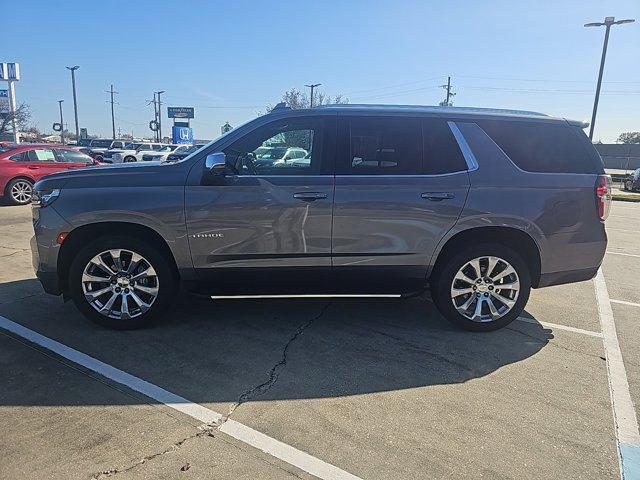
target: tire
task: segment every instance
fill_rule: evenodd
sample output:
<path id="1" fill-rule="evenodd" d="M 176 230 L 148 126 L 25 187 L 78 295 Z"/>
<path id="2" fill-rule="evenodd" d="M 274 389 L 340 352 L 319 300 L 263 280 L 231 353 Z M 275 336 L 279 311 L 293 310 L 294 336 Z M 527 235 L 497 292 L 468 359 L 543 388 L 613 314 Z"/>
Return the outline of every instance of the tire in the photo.
<path id="1" fill-rule="evenodd" d="M 169 308 L 177 291 L 177 277 L 169 261 L 154 245 L 138 239 L 124 236 L 109 235 L 96 239 L 81 250 L 74 259 L 69 270 L 69 292 L 77 308 L 90 320 L 106 328 L 119 330 L 136 329 L 148 325 L 162 316 Z M 117 276 L 114 259 L 118 254 L 112 255 L 109 250 L 118 251 L 122 268 Z M 129 265 L 138 263 L 127 275 L 124 271 Z M 106 266 L 98 267 L 97 255 Z M 98 311 L 99 307 L 109 308 L 104 314 Z M 90 302 L 91 292 L 105 291 L 103 294 L 94 294 Z M 141 277 L 140 272 L 146 269 L 149 274 Z M 125 296 L 127 308 L 122 305 Z M 99 278 L 98 282 L 89 280 Z"/>
<path id="2" fill-rule="evenodd" d="M 439 265 L 431 285 L 431 291 L 434 302 L 445 318 L 463 329 L 476 332 L 497 330 L 509 324 L 521 314 L 529 298 L 531 287 L 531 279 L 529 269 L 521 256 L 511 249 L 503 245 L 495 243 L 487 243 L 465 248 L 463 252 L 453 254 Z M 482 274 L 479 282 L 475 275 L 476 268 L 468 264 L 478 258 Z M 459 279 L 461 268 L 470 282 Z M 495 262 L 491 270 L 492 277 L 487 275 L 490 261 Z M 508 270 L 506 266 L 511 266 L 514 272 L 498 278 Z M 481 299 L 480 316 L 477 316 L 478 297 Z M 453 288 L 459 289 L 454 306 Z M 497 285 L 507 285 L 515 287 L 499 289 Z M 490 302 L 495 311 L 490 310 Z M 470 293 L 461 293 L 468 289 Z M 491 261 L 488 257 L 494 257 Z"/>
<path id="3" fill-rule="evenodd" d="M 10 181 L 5 188 L 5 198 L 8 204 L 13 205 L 25 205 L 30 203 L 34 184 L 30 180 L 23 178 L 17 178 Z"/>
<path id="4" fill-rule="evenodd" d="M 138 160 L 134 157 L 132 156 L 128 156 L 123 159 L 123 163 L 128 163 L 135 162 Z"/>

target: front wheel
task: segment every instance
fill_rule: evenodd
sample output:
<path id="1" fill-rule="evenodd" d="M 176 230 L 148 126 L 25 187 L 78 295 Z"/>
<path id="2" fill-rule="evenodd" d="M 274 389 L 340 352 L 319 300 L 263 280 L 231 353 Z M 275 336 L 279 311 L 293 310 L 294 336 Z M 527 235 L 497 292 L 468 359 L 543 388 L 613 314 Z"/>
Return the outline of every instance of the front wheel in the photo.
<path id="1" fill-rule="evenodd" d="M 10 205 L 25 205 L 31 202 L 31 197 L 33 190 L 33 183 L 29 180 L 22 178 L 18 178 L 10 181 L 7 185 L 5 191 L 5 197 Z"/>
<path id="2" fill-rule="evenodd" d="M 471 331 L 492 331 L 506 326 L 521 314 L 528 300 L 531 288 L 530 272 L 521 256 L 509 248 L 499 244 L 484 244 L 469 248 L 444 260 L 443 264 L 436 274 L 431 288 L 434 301 L 441 313 L 454 324 Z"/>
<path id="3" fill-rule="evenodd" d="M 74 259 L 70 269 L 69 280 L 69 287 L 72 299 L 79 310 L 92 321 L 108 328 L 117 329 L 132 329 L 141 327 L 160 317 L 169 307 L 175 295 L 176 289 L 176 279 L 169 262 L 155 246 L 140 240 L 117 236 L 106 236 L 98 239 L 83 248 Z"/>
<path id="4" fill-rule="evenodd" d="M 124 158 L 123 162 L 126 163 L 136 162 L 138 160 L 134 157 L 132 156 L 128 156 Z"/>

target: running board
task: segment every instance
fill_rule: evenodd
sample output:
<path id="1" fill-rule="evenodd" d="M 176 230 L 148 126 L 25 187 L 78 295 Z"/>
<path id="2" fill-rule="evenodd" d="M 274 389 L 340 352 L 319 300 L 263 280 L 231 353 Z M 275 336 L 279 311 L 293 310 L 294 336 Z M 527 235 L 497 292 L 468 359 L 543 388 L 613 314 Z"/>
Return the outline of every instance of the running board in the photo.
<path id="1" fill-rule="evenodd" d="M 264 295 L 211 295 L 210 298 L 215 300 L 236 299 L 276 299 L 299 298 L 400 298 L 404 296 L 401 294 L 293 294 L 289 295 L 285 294 L 274 295 L 270 294 Z"/>

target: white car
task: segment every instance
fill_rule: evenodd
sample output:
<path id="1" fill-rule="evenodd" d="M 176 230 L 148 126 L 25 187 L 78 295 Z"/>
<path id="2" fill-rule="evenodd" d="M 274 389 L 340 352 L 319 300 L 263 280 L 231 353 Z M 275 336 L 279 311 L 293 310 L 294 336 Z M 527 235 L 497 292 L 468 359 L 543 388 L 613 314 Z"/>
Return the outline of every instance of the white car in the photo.
<path id="1" fill-rule="evenodd" d="M 101 161 L 105 152 L 112 149 L 124 148 L 127 142 L 123 140 L 96 139 L 95 139 L 90 142 L 88 147 L 91 151 L 92 155 L 96 160 Z"/>
<path id="2" fill-rule="evenodd" d="M 105 160 L 111 160 L 111 163 L 125 163 L 141 161 L 144 154 L 153 151 L 158 151 L 165 145 L 156 143 L 130 142 L 121 150 L 115 150 L 110 153 L 110 157 Z"/>
<path id="3" fill-rule="evenodd" d="M 166 160 L 168 156 L 172 153 L 180 153 L 190 148 L 190 145 L 186 145 L 182 144 L 180 145 L 172 144 L 163 146 L 160 150 L 143 154 L 142 157 L 142 161 L 162 161 Z"/>

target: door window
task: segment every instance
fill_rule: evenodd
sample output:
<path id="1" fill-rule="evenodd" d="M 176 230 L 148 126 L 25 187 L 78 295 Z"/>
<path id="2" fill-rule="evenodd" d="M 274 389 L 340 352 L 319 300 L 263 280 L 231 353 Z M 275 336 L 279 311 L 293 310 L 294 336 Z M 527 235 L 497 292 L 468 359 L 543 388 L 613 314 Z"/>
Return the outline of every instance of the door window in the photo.
<path id="1" fill-rule="evenodd" d="M 40 162 L 55 162 L 56 158 L 53 149 L 34 149 L 28 151 L 28 155 L 29 161 Z"/>
<path id="2" fill-rule="evenodd" d="M 353 175 L 408 175 L 421 173 L 422 155 L 422 136 L 420 120 L 408 118 L 388 117 L 384 118 L 353 118 L 348 121 L 348 132 L 349 144 L 347 162 L 342 161 L 339 167 L 339 173 Z"/>
<path id="3" fill-rule="evenodd" d="M 86 164 L 89 163 L 93 163 L 90 157 L 87 156 L 80 152 L 68 150 L 61 149 L 57 151 L 60 161 L 70 163 L 82 163 Z"/>
<path id="4" fill-rule="evenodd" d="M 458 172 L 467 170 L 468 168 L 461 151 L 446 121 L 438 119 L 423 119 L 423 139 L 424 143 L 423 166 L 422 173 L 431 175 Z"/>
<path id="5" fill-rule="evenodd" d="M 319 172 L 320 167 L 322 126 L 321 120 L 317 119 L 299 118 L 279 121 L 260 127 L 237 141 L 225 150 L 228 163 L 241 175 L 305 175 Z"/>

